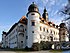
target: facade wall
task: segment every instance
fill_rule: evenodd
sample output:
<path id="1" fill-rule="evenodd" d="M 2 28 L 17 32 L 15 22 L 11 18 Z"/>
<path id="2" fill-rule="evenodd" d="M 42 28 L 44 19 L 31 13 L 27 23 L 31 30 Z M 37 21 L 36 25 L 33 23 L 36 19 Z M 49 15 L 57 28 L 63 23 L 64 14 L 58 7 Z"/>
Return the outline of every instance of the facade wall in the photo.
<path id="1" fill-rule="evenodd" d="M 13 48 L 15 48 L 17 46 L 16 41 L 17 43 L 17 38 L 16 37 L 17 33 L 16 28 L 17 30 L 17 26 L 7 35 L 8 37 L 8 47 Z"/>
<path id="2" fill-rule="evenodd" d="M 59 41 L 59 32 L 58 28 L 54 27 L 56 28 L 52 27 L 51 27 L 47 25 L 40 23 L 40 25 L 39 28 L 40 28 L 41 26 L 42 29 L 41 30 L 39 29 L 40 31 L 41 36 L 43 36 L 43 40 L 41 41 L 51 41 L 50 35 L 51 36 L 53 37 L 53 41 Z"/>
<path id="3" fill-rule="evenodd" d="M 39 20 L 40 15 L 38 13 L 32 12 L 33 13 L 29 13 L 28 17 L 28 21 L 27 30 L 27 35 L 28 37 L 27 42 L 27 46 L 30 47 L 31 47 L 34 42 L 39 42 L 38 41 L 37 38 L 34 36 L 39 36 L 38 33 L 34 32 L 39 30 L 39 28 L 38 27 L 34 27 L 37 26 L 38 23 L 39 25 L 40 18 Z M 35 25 L 35 26 L 33 26 L 32 27 L 32 23 L 33 21 Z M 35 15 L 32 15 L 33 14 Z M 35 40 L 36 38 L 36 41 Z"/>
<path id="4" fill-rule="evenodd" d="M 59 31 L 60 41 L 69 41 L 68 33 L 66 28 L 60 28 Z"/>
<path id="5" fill-rule="evenodd" d="M 28 40 L 27 45 L 28 47 L 32 47 L 33 42 L 34 43 L 38 43 L 36 42 L 40 43 L 42 41 L 51 41 L 50 35 L 53 39 L 53 41 L 59 41 L 59 30 L 55 27 L 51 27 L 47 25 L 44 23 L 40 23 L 41 19 L 40 21 L 40 15 L 38 13 L 32 12 L 28 15 L 28 23 L 27 28 Z M 32 22 L 35 22 L 35 25 L 33 26 L 32 27 Z M 40 29 L 41 26 L 41 31 Z M 48 33 L 47 31 L 48 29 Z M 32 14 L 33 14 L 33 15 L 32 16 Z M 45 31 L 44 32 L 44 30 L 45 30 Z M 52 32 L 51 33 L 51 31 L 52 31 Z M 55 34 L 54 35 L 54 33 L 55 33 Z"/>
<path id="6" fill-rule="evenodd" d="M 2 39 L 3 45 L 2 43 L 3 47 L 8 48 L 6 47 L 13 48 L 25 48 L 26 44 L 25 40 L 26 42 L 26 32 L 27 28 L 26 30 L 26 25 L 25 25 L 21 23 L 19 23 L 8 35 L 4 37 L 4 35 L 2 35 L 3 37 L 2 36 L 3 40 Z"/>
<path id="7" fill-rule="evenodd" d="M 21 31 L 18 30 L 18 44 L 19 48 L 25 48 L 26 46 L 26 40 L 27 32 L 26 34 L 27 30 L 27 26 L 23 24 L 19 24 L 19 26 L 23 25 L 22 29 L 20 26 L 20 29 Z M 22 33 L 22 31 L 23 31 L 23 32 Z"/>
<path id="8" fill-rule="evenodd" d="M 2 34 L 2 47 L 6 48 L 5 47 L 5 41 L 6 39 L 5 38 L 6 34 Z"/>
<path id="9" fill-rule="evenodd" d="M 16 48 L 25 48 L 27 45 L 30 49 L 32 47 L 33 43 L 40 43 L 42 41 L 59 41 L 59 31 L 56 27 L 52 27 L 49 25 L 44 24 L 46 23 L 41 23 L 40 16 L 38 13 L 32 12 L 33 13 L 29 13 L 28 18 L 28 24 L 26 25 L 22 23 L 18 23 L 18 25 L 16 25 L 16 27 L 5 37 L 7 38 L 3 37 L 7 40 L 3 43 L 5 43 L 5 47 Z M 34 24 L 36 25 L 32 26 L 32 22 L 36 22 Z M 52 40 L 51 38 L 52 36 Z M 35 15 L 32 15 L 33 14 Z"/>

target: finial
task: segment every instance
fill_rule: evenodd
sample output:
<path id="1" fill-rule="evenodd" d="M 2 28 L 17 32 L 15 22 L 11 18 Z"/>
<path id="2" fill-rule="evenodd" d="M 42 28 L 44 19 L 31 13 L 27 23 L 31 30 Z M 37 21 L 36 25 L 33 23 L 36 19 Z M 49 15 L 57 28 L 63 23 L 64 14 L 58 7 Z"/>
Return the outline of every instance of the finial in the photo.
<path id="1" fill-rule="evenodd" d="M 33 4 L 35 3 L 33 2 L 32 2 Z"/>
<path id="2" fill-rule="evenodd" d="M 46 7 L 44 5 L 44 12 L 46 12 Z"/>

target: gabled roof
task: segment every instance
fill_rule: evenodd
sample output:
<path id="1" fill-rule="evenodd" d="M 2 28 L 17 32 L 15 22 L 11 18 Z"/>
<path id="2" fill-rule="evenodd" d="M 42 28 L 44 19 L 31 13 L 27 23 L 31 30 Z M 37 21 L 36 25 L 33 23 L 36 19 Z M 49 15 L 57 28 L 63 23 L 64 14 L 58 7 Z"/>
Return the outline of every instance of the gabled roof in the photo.
<path id="1" fill-rule="evenodd" d="M 19 24 L 17 23 L 21 23 L 27 25 L 27 19 L 24 15 L 18 22 L 13 25 L 7 33 L 6 35 L 7 35 Z"/>
<path id="2" fill-rule="evenodd" d="M 21 16 L 23 17 L 18 21 L 18 23 L 22 23 L 26 25 L 27 25 L 27 18 L 25 16 Z"/>
<path id="3" fill-rule="evenodd" d="M 8 35 L 16 26 L 17 25 L 19 24 L 17 23 L 15 23 L 10 29 L 7 33 L 6 35 Z"/>

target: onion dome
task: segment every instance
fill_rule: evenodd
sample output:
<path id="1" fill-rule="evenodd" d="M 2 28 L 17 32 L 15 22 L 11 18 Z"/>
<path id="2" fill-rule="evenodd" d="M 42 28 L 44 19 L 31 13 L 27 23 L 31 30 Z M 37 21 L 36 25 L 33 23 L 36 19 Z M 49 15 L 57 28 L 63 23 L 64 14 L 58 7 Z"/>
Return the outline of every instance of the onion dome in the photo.
<path id="1" fill-rule="evenodd" d="M 61 23 L 60 26 L 60 28 L 65 28 L 66 27 L 65 23 Z"/>
<path id="2" fill-rule="evenodd" d="M 40 14 L 39 11 L 39 10 L 36 4 L 34 2 L 29 6 L 28 10 L 27 17 L 29 13 L 32 12 L 36 12 Z"/>
<path id="3" fill-rule="evenodd" d="M 48 14 L 46 8 L 44 8 L 44 14 L 43 12 L 42 17 L 46 20 L 48 20 Z"/>
<path id="4" fill-rule="evenodd" d="M 28 11 L 39 11 L 39 10 L 36 4 L 34 4 L 34 2 L 29 6 Z"/>

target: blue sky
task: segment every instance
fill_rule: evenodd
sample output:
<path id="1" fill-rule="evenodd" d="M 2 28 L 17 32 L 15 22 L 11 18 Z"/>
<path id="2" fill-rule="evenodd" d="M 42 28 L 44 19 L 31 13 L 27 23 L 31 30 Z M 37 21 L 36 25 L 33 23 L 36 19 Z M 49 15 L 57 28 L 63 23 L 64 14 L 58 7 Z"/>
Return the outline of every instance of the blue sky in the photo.
<path id="1" fill-rule="evenodd" d="M 57 12 L 64 6 L 67 4 L 67 0 L 0 0 L 0 42 L 2 38 L 2 31 L 8 31 L 12 25 L 16 22 L 18 22 L 18 21 L 22 16 L 26 16 L 26 14 L 28 10 L 28 6 L 33 2 L 35 2 L 37 5 L 39 9 L 39 11 L 41 14 L 42 15 L 44 7 L 45 6 L 49 15 L 49 20 L 55 23 L 55 24 L 59 24 L 63 18 L 62 16 L 61 18 L 60 14 L 59 16 Z"/>

